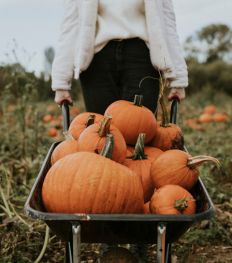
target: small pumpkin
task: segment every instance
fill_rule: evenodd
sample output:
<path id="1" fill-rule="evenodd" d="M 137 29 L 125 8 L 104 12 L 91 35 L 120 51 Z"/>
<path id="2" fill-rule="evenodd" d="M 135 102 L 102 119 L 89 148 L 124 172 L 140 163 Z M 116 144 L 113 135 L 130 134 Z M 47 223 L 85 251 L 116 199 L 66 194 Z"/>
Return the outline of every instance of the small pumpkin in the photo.
<path id="1" fill-rule="evenodd" d="M 207 114 L 215 114 L 217 111 L 217 109 L 215 105 L 211 104 L 212 105 L 208 105 L 204 107 L 203 112 Z"/>
<path id="2" fill-rule="evenodd" d="M 50 127 L 50 129 L 49 127 L 47 132 L 49 137 L 54 137 L 58 136 L 59 132 L 55 127 Z"/>
<path id="3" fill-rule="evenodd" d="M 134 102 L 130 102 L 125 100 L 120 100 L 116 101 L 109 105 L 105 112 L 105 115 L 112 115 L 112 124 L 116 126 L 120 130 L 124 137 L 127 144 L 135 145 L 139 134 L 144 133 L 146 134 L 145 143 L 150 142 L 154 136 L 157 126 L 156 120 L 153 113 L 149 109 L 142 105 L 142 95 L 135 95 Z"/>
<path id="4" fill-rule="evenodd" d="M 207 113 L 204 113 L 200 115 L 198 119 L 199 122 L 202 123 L 208 123 L 213 121 L 213 116 L 211 114 Z"/>
<path id="5" fill-rule="evenodd" d="M 47 114 L 43 116 L 43 123 L 50 123 L 53 119 L 53 115 L 49 114 Z"/>
<path id="6" fill-rule="evenodd" d="M 181 130 L 176 124 L 172 123 L 169 122 L 168 117 L 167 110 L 165 105 L 163 95 L 160 99 L 160 103 L 162 111 L 162 120 L 158 126 L 154 137 L 151 143 L 151 145 L 160 149 L 164 151 L 171 149 L 181 149 L 182 151 L 184 144 L 184 138 Z"/>
<path id="7" fill-rule="evenodd" d="M 187 215 L 191 215 L 195 213 L 196 211 L 196 202 L 194 198 L 187 190 L 180 186 L 176 185 L 165 185 L 154 192 L 150 202 L 150 209 L 151 213 L 157 214 L 172 215 L 178 215 L 182 214 Z"/>
<path id="8" fill-rule="evenodd" d="M 144 214 L 151 214 L 150 205 L 150 200 L 144 204 Z"/>
<path id="9" fill-rule="evenodd" d="M 145 151 L 144 145 L 145 139 L 145 134 L 141 133 L 138 137 L 135 147 L 134 152 L 131 157 L 127 157 L 123 164 L 129 168 L 137 174 L 141 179 L 143 187 L 144 197 L 144 202 L 147 202 L 151 197 L 154 191 L 154 189 L 152 181 L 150 174 L 151 166 L 152 161 L 159 157 L 156 151 L 157 150 L 151 151 L 150 147 L 149 146 L 150 154 L 148 158 L 148 154 Z M 162 152 L 162 151 L 158 149 L 159 154 L 163 153 Z"/>
<path id="10" fill-rule="evenodd" d="M 78 139 L 82 131 L 89 126 L 94 123 L 98 123 L 99 122 L 103 119 L 103 115 L 97 113 L 87 112 L 83 112 L 76 116 L 72 121 L 69 127 L 69 132 L 72 136 L 74 139 Z"/>
<path id="11" fill-rule="evenodd" d="M 126 158 L 127 150 L 126 143 L 120 131 L 115 126 L 111 124 L 111 120 L 112 118 L 111 116 L 107 116 L 99 123 L 95 123 L 86 128 L 80 135 L 78 141 L 78 151 L 88 151 L 98 153 L 100 153 L 105 144 L 107 134 L 112 134 L 114 137 L 114 146 L 112 159 L 116 161 L 121 163 L 124 162 L 125 158 Z"/>
<path id="12" fill-rule="evenodd" d="M 77 152 L 78 147 L 77 146 L 77 141 L 71 136 L 67 133 L 66 135 L 65 133 L 65 140 L 63 141 L 56 147 L 52 153 L 51 158 L 51 163 L 53 166 L 55 162 L 67 155 L 70 154 Z"/>
<path id="13" fill-rule="evenodd" d="M 225 122 L 229 120 L 229 116 L 225 113 L 216 113 L 212 116 L 213 120 L 213 121 L 218 122 Z"/>
<path id="14" fill-rule="evenodd" d="M 143 213 L 143 193 L 141 181 L 135 173 L 126 167 L 105 157 L 112 154 L 112 143 L 109 145 L 108 140 L 101 154 L 104 156 L 89 152 L 81 152 L 70 154 L 57 161 L 49 170 L 42 185 L 42 197 L 43 203 L 47 211 L 53 212 L 64 213 Z M 112 142 L 112 134 L 107 137 Z"/>
<path id="15" fill-rule="evenodd" d="M 173 149 L 175 150 L 170 150 L 166 151 L 159 156 L 153 163 L 152 161 L 151 170 L 151 177 L 155 188 L 159 188 L 167 184 L 174 184 L 179 185 L 183 187 L 188 190 L 192 188 L 197 181 L 199 174 L 198 166 L 205 162 L 214 162 L 219 167 L 219 162 L 216 158 L 208 156 L 203 155 L 192 157 L 187 153 L 183 151 Z"/>

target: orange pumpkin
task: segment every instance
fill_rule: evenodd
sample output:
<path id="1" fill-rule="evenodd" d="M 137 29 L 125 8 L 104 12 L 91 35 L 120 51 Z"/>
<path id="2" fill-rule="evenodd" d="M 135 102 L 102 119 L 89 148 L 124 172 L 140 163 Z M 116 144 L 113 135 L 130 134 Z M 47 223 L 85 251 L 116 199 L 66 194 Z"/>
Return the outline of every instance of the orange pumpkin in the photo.
<path id="1" fill-rule="evenodd" d="M 144 214 L 151 214 L 150 207 L 150 201 L 149 201 L 145 203 L 144 206 Z"/>
<path id="2" fill-rule="evenodd" d="M 215 113 L 212 118 L 213 118 L 213 121 L 218 122 L 225 122 L 229 120 L 229 116 L 225 113 Z"/>
<path id="3" fill-rule="evenodd" d="M 144 147 L 145 138 L 145 134 L 139 134 L 135 148 L 133 154 L 129 157 L 127 157 L 123 164 L 129 168 L 137 174 L 141 179 L 143 187 L 144 197 L 144 202 L 147 202 L 151 197 L 154 191 L 154 189 L 150 174 L 151 166 L 152 161 L 156 159 L 162 152 L 161 150 L 157 149 L 151 149 L 154 147 L 149 147 L 147 152 L 145 151 L 146 147 Z"/>
<path id="4" fill-rule="evenodd" d="M 57 161 L 67 155 L 70 154 L 77 152 L 77 141 L 69 136 L 66 136 L 66 140 L 62 141 L 54 150 L 51 156 L 51 163 L 52 165 Z"/>
<path id="5" fill-rule="evenodd" d="M 167 111 L 164 101 L 163 97 L 160 98 L 160 103 L 162 111 L 162 120 L 158 126 L 154 137 L 151 143 L 152 146 L 159 148 L 164 151 L 171 149 L 183 149 L 184 144 L 184 140 L 183 135 L 181 130 L 176 124 L 170 123 L 169 123 Z"/>
<path id="6" fill-rule="evenodd" d="M 151 177 L 155 188 L 159 188 L 167 184 L 174 184 L 179 185 L 183 187 L 188 190 L 192 188 L 196 182 L 198 178 L 199 174 L 198 166 L 204 162 L 211 161 L 219 165 L 218 160 L 212 157 L 208 156 L 200 156 L 192 157 L 187 153 L 183 151 L 179 150 L 168 150 L 163 153 L 152 163 L 151 168 Z"/>
<path id="7" fill-rule="evenodd" d="M 212 114 L 216 113 L 217 109 L 215 105 L 208 105 L 204 107 L 203 112 L 207 114 Z"/>
<path id="8" fill-rule="evenodd" d="M 58 136 L 59 131 L 55 128 L 54 127 L 50 127 L 48 130 L 48 136 L 50 137 L 54 137 Z"/>
<path id="9" fill-rule="evenodd" d="M 213 118 L 211 114 L 207 113 L 204 113 L 200 115 L 198 119 L 199 122 L 202 123 L 208 123 L 213 121 Z"/>
<path id="10" fill-rule="evenodd" d="M 51 167 L 46 176 L 42 188 L 42 197 L 43 203 L 47 211 L 53 212 L 64 213 L 143 213 L 143 192 L 141 182 L 138 176 L 132 171 L 126 167 L 109 159 L 91 152 L 80 152 L 68 155 L 59 160 Z"/>
<path id="11" fill-rule="evenodd" d="M 50 123 L 53 119 L 53 115 L 49 114 L 47 114 L 43 116 L 43 122 L 46 123 Z"/>
<path id="12" fill-rule="evenodd" d="M 149 109 L 142 105 L 142 96 L 136 95 L 135 98 L 134 103 L 129 101 L 121 100 L 113 102 L 105 111 L 105 115 L 111 115 L 113 119 L 112 118 L 112 123 L 120 130 L 123 135 L 125 139 L 127 144 L 135 145 L 139 134 L 144 133 L 146 134 L 145 143 L 150 142 L 154 136 L 157 126 L 156 120 L 153 114 Z"/>
<path id="13" fill-rule="evenodd" d="M 195 213 L 196 211 L 196 204 L 195 200 L 191 194 L 186 190 L 184 188 L 177 185 L 165 185 L 154 192 L 150 202 L 150 209 L 151 213 L 157 214 L 174 215 L 184 214 L 185 215 L 191 215 Z"/>
<path id="14" fill-rule="evenodd" d="M 108 134 L 112 134 L 114 138 L 114 146 L 112 158 L 114 160 L 121 163 L 124 162 L 125 158 L 126 158 L 127 150 L 126 143 L 120 131 L 113 125 L 111 125 L 111 118 L 109 115 L 108 117 L 104 117 L 104 119 L 99 123 L 95 123 L 86 128 L 80 135 L 78 141 L 78 151 L 88 151 L 98 153 L 100 153 L 105 144 L 106 140 L 106 135 Z"/>
<path id="15" fill-rule="evenodd" d="M 80 113 L 80 109 L 78 107 L 74 106 L 73 105 L 70 109 L 70 115 L 72 116 L 76 116 Z"/>
<path id="16" fill-rule="evenodd" d="M 72 121 L 69 128 L 69 132 L 72 136 L 74 139 L 78 139 L 81 133 L 85 128 L 94 123 L 98 123 L 99 121 L 103 119 L 103 115 L 97 113 L 87 112 L 83 112 L 76 116 Z"/>

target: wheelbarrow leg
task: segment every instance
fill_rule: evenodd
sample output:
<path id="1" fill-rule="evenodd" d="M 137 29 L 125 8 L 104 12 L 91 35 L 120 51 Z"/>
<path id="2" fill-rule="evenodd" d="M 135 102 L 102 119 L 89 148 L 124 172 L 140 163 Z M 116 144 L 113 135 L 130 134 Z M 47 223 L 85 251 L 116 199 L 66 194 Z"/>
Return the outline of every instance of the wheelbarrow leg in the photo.
<path id="1" fill-rule="evenodd" d="M 72 254 L 73 254 L 72 251 L 72 241 L 71 243 L 70 241 L 66 243 L 66 252 L 65 259 L 65 263 L 73 263 Z"/>
<path id="2" fill-rule="evenodd" d="M 162 223 L 159 223 L 157 227 L 157 263 L 166 263 L 165 257 L 166 258 L 165 252 L 166 246 L 166 225 Z"/>
<path id="3" fill-rule="evenodd" d="M 72 234 L 73 238 L 72 242 L 73 248 L 73 261 L 71 262 L 75 263 L 79 263 L 81 262 L 81 258 L 80 256 L 81 252 L 80 247 L 81 249 L 81 227 L 78 223 L 78 225 L 74 224 L 72 226 Z"/>

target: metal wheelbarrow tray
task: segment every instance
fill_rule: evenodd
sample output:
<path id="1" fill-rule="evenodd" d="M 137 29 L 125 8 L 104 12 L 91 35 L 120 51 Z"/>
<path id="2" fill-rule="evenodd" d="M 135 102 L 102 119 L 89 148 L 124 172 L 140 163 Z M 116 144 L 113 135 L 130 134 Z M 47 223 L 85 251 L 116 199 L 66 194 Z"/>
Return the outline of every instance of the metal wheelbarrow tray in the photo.
<path id="1" fill-rule="evenodd" d="M 200 177 L 191 192 L 196 200 L 197 210 L 195 214 L 191 215 L 167 215 L 145 214 L 74 214 L 54 213 L 46 212 L 42 201 L 41 192 L 44 179 L 50 167 L 50 160 L 52 152 L 59 143 L 57 142 L 52 144 L 43 163 L 39 173 L 32 188 L 29 196 L 25 204 L 25 211 L 27 215 L 33 218 L 43 220 L 57 236 L 66 242 L 66 258 L 67 262 L 80 262 L 80 242 L 89 243 L 130 244 L 152 244 L 157 243 L 157 262 L 171 262 L 171 243 L 176 241 L 188 230 L 190 226 L 199 221 L 211 218 L 214 214 L 214 205 Z"/>

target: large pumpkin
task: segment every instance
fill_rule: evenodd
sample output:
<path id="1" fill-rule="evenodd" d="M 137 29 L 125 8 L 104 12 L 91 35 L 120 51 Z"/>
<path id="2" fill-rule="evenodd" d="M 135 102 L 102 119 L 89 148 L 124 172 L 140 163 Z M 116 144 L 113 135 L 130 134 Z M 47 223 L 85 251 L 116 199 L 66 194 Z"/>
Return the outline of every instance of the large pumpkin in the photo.
<path id="1" fill-rule="evenodd" d="M 157 126 L 156 120 L 153 113 L 149 109 L 142 105 L 142 96 L 136 95 L 135 98 L 134 103 L 129 101 L 121 100 L 113 102 L 105 111 L 105 115 L 112 115 L 112 123 L 120 130 L 123 135 L 125 139 L 127 144 L 135 145 L 139 134 L 144 132 L 146 135 L 145 143 L 150 142 L 154 136 Z"/>
<path id="2" fill-rule="evenodd" d="M 112 159 L 116 161 L 121 163 L 125 160 L 127 152 L 126 142 L 125 141 L 120 131 L 113 125 L 111 125 L 111 116 L 106 116 L 100 123 L 96 123 L 86 128 L 80 135 L 78 141 L 78 151 L 87 151 L 91 152 L 100 153 L 105 144 L 107 134 L 112 134 L 114 138 L 114 146 Z"/>
<path id="3" fill-rule="evenodd" d="M 212 157 L 208 156 L 198 156 L 192 157 L 187 153 L 183 151 L 179 150 L 168 150 L 163 153 L 153 162 L 151 166 L 151 177 L 155 188 L 161 187 L 167 184 L 174 184 L 179 185 L 183 187 L 188 190 L 192 188 L 196 182 L 198 178 L 199 174 L 198 166 L 203 162 L 212 161 L 219 165 L 218 160 Z"/>
<path id="4" fill-rule="evenodd" d="M 72 121 L 69 128 L 69 133 L 74 137 L 72 138 L 78 139 L 79 137 L 79 136 L 84 129 L 94 123 L 98 123 L 99 122 L 103 119 L 103 115 L 97 113 L 87 112 L 83 112 L 76 116 Z"/>
<path id="5" fill-rule="evenodd" d="M 165 215 L 172 214 L 177 215 L 181 214 L 190 215 L 195 213 L 196 211 L 196 204 L 195 200 L 191 194 L 188 191 L 181 187 L 177 185 L 165 185 L 154 192 L 150 202 L 150 209 L 151 213 L 160 214 L 167 214 Z"/>
<path id="6" fill-rule="evenodd" d="M 139 213 L 143 212 L 143 194 L 142 185 L 139 177 L 132 171 L 126 167 L 109 159 L 97 154 L 88 152 L 80 152 L 68 155 L 58 161 L 51 167 L 46 176 L 42 188 L 42 197 L 43 203 L 47 211 L 61 213 Z"/>

